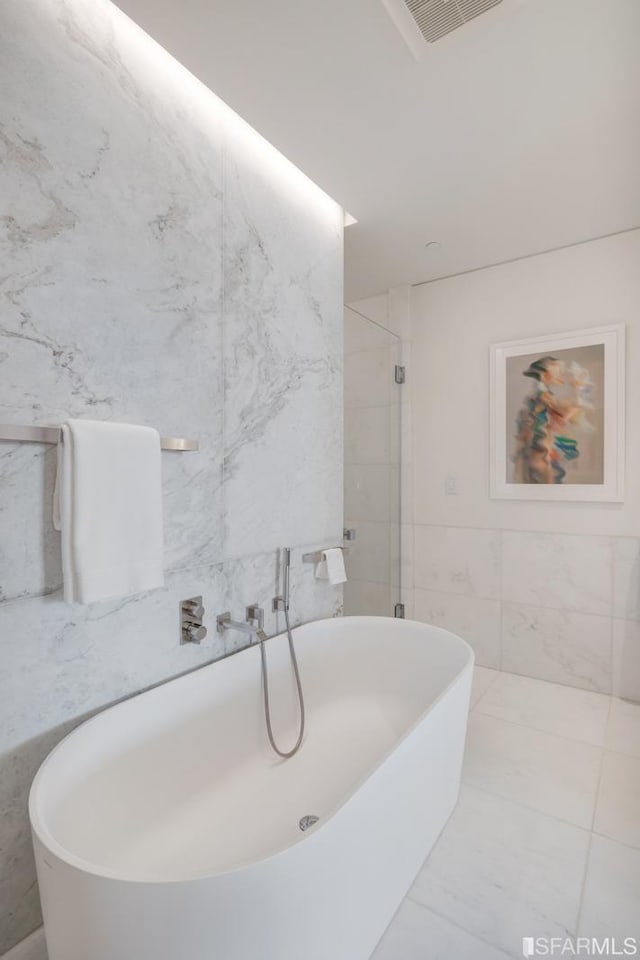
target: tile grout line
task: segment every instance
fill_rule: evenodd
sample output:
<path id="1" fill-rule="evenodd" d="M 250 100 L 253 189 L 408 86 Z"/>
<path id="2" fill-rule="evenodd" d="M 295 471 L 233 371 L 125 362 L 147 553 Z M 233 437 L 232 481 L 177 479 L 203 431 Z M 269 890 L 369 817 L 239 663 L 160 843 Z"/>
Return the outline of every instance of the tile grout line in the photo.
<path id="1" fill-rule="evenodd" d="M 632 851 L 635 853 L 640 853 L 640 845 L 628 843 L 601 832 L 597 830 L 593 830 L 592 833 L 593 837 L 597 837 L 605 840 L 610 843 L 614 844 L 627 850 Z"/>
<path id="2" fill-rule="evenodd" d="M 459 922 L 442 913 L 419 900 L 409 891 L 405 898 L 429 913 L 430 913 L 471 937 L 471 938 L 480 942 L 503 954 L 504 957 L 512 960 L 518 955 L 509 953 L 489 940 L 473 931 L 465 927 Z"/>
<path id="3" fill-rule="evenodd" d="M 507 797 L 502 794 L 480 786 L 466 782 L 463 777 L 462 783 L 468 789 L 476 790 L 488 796 L 516 806 L 521 809 L 549 819 L 555 822 L 579 831 L 587 835 L 591 833 L 590 829 L 558 816 L 528 805 L 522 801 Z"/>
<path id="4" fill-rule="evenodd" d="M 614 633 L 615 593 L 617 565 L 617 550 L 615 544 L 612 543 L 610 548 L 611 552 L 610 573 L 610 607 L 609 630 L 609 653 L 610 675 L 610 694 L 614 695 L 615 679 L 614 672 L 615 662 Z"/>
<path id="5" fill-rule="evenodd" d="M 604 752 L 605 748 L 604 745 L 600 745 L 555 733 L 518 721 L 495 716 L 478 709 L 477 703 L 475 709 L 483 716 L 496 721 L 539 733 L 561 740 L 561 741 L 574 744 L 579 743 Z M 608 696 L 606 693 L 602 696 Z"/>
<path id="6" fill-rule="evenodd" d="M 503 670 L 498 671 L 508 676 L 512 676 L 527 680 L 533 680 L 541 683 L 545 683 L 560 687 L 564 689 L 577 690 L 586 693 L 592 693 L 601 696 L 612 696 L 606 691 L 598 690 L 581 686 L 577 686 L 561 680 L 553 680 L 546 677 L 534 676 L 531 674 L 519 673 L 512 670 Z M 491 669 L 495 670 L 496 668 L 487 666 L 483 664 L 478 664 L 478 666 L 482 666 L 486 669 Z"/>
<path id="7" fill-rule="evenodd" d="M 504 667 L 504 565 L 503 561 L 504 547 L 504 539 L 503 532 L 499 531 L 499 602 L 500 606 L 499 611 L 499 658 L 500 670 L 503 671 Z"/>
<path id="8" fill-rule="evenodd" d="M 507 605 L 532 608 L 536 610 L 543 610 L 566 614 L 577 614 L 584 616 L 596 617 L 602 619 L 612 619 L 610 612 L 604 613 L 587 612 L 578 609 L 565 607 L 554 607 L 532 602 L 524 602 L 515 600 L 503 599 L 500 597 L 489 597 L 476 594 L 457 592 L 443 589 L 439 587 L 422 587 L 416 585 L 416 589 L 426 593 L 437 593 L 446 596 L 488 602 L 500 603 L 501 607 Z M 628 622 L 639 622 L 632 620 Z"/>
<path id="9" fill-rule="evenodd" d="M 493 687 L 498 680 L 500 675 L 503 671 L 492 668 L 482 668 L 492 670 L 497 676 L 492 677 L 488 685 L 475 702 L 472 708 L 470 708 L 470 713 L 477 710 L 479 704 L 482 700 L 488 693 Z"/>
<path id="10" fill-rule="evenodd" d="M 215 560 L 203 560 L 195 563 L 175 566 L 169 566 L 164 569 L 165 576 L 196 573 L 203 570 L 220 569 L 229 564 L 243 562 L 262 557 L 270 557 L 275 553 L 277 548 L 275 547 L 270 549 L 244 554 L 234 554 Z M 0 609 L 6 606 L 23 602 L 61 598 L 63 586 L 61 585 L 47 592 L 24 594 L 0 600 Z M 336 540 L 342 539 L 337 531 L 335 536 L 315 539 L 311 541 L 297 542 L 291 545 L 293 551 L 311 549 L 319 543 L 320 549 L 331 544 Z M 139 594 L 132 595 L 133 598 L 157 592 L 153 591 L 143 591 Z M 111 603 L 109 599 L 95 603 Z M 170 589 L 166 584 L 164 588 L 157 589 Z"/>
<path id="11" fill-rule="evenodd" d="M 600 761 L 598 778 L 595 795 L 589 838 L 582 879 L 580 894 L 576 919 L 576 927 L 575 932 L 577 937 L 581 925 L 587 879 L 591 858 L 595 824 L 603 772 L 604 766 L 604 762 L 606 750 L 603 749 Z M 605 730 L 605 743 L 607 736 L 612 706 L 612 697 L 610 697 Z"/>
<path id="12" fill-rule="evenodd" d="M 640 757 L 638 754 L 626 753 L 620 750 L 615 750 L 610 748 L 605 745 L 605 752 L 624 759 L 629 760 L 636 760 L 640 765 Z M 612 701 L 620 698 L 613 698 L 612 696 Z M 640 708 L 640 704 L 633 704 L 637 706 Z"/>
<path id="13" fill-rule="evenodd" d="M 503 533 L 522 534 L 526 536 L 552 537 L 589 538 L 602 541 L 624 540 L 640 541 L 640 536 L 631 534 L 617 534 L 587 533 L 572 531 L 544 530 L 526 529 L 514 527 L 490 526 L 479 526 L 437 523 L 416 521 L 416 526 L 448 530 L 466 530 L 485 533 Z"/>

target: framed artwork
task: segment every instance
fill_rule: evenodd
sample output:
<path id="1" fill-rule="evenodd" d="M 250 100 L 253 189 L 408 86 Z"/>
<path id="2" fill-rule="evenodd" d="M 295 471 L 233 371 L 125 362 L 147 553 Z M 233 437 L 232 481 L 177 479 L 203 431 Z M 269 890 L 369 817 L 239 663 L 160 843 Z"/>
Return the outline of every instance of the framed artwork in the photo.
<path id="1" fill-rule="evenodd" d="M 498 498 L 565 501 L 619 501 L 623 499 L 624 469 L 625 327 L 621 324 L 491 345 L 491 497 Z"/>

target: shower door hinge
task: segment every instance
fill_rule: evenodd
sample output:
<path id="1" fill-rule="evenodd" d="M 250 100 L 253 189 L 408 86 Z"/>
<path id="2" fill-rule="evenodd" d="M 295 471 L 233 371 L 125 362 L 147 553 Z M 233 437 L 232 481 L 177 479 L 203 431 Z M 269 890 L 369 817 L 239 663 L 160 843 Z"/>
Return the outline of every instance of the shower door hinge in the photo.
<path id="1" fill-rule="evenodd" d="M 395 383 L 401 385 L 405 383 L 406 379 L 406 370 L 405 366 L 401 365 L 395 365 Z"/>
<path id="2" fill-rule="evenodd" d="M 394 618 L 405 618 L 405 604 L 400 602 L 395 604 L 394 611 Z"/>

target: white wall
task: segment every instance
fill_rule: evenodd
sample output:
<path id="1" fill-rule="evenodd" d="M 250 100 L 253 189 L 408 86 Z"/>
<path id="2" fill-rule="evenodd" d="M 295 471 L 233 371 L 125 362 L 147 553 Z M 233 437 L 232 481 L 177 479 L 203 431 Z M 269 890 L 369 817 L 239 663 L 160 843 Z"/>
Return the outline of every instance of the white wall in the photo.
<path id="1" fill-rule="evenodd" d="M 0 295 L 0 422 L 54 424 L 70 416 L 150 424 L 166 435 L 197 437 L 200 453 L 163 454 L 166 588 L 148 594 L 82 607 L 65 605 L 61 598 L 60 543 L 50 521 L 55 449 L 25 444 L 0 443 L 0 955 L 41 922 L 26 807 L 29 784 L 44 755 L 82 718 L 125 695 L 221 655 L 246 642 L 244 634 L 216 635 L 215 615 L 228 609 L 239 620 L 247 603 L 263 604 L 270 633 L 278 627 L 270 605 L 277 586 L 277 547 L 293 546 L 292 609 L 296 621 L 335 614 L 341 607 L 341 589 L 314 580 L 313 568 L 301 563 L 300 552 L 340 542 L 342 525 L 342 210 L 147 37 L 107 0 L 5 0 L 0 6 Z M 179 600 L 202 593 L 210 636 L 201 646 L 179 646 Z"/>
<path id="2" fill-rule="evenodd" d="M 411 436 L 410 472 L 403 512 L 404 583 L 407 608 L 418 619 L 446 626 L 471 641 L 480 664 L 590 689 L 614 692 L 640 699 L 640 376 L 640 230 L 420 286 L 411 289 L 408 376 L 410 399 L 404 436 Z M 626 496 L 623 504 L 589 504 L 498 501 L 489 499 L 489 345 L 493 342 L 605 324 L 624 321 L 627 329 L 627 387 Z M 386 320 L 391 329 L 403 319 L 398 290 L 354 305 Z M 445 494 L 445 478 L 450 474 L 457 479 L 458 495 Z"/>
<path id="3" fill-rule="evenodd" d="M 417 416 L 415 432 L 415 473 L 422 491 L 414 506 L 416 523 L 460 526 L 640 536 L 640 422 L 640 377 L 633 374 L 640 369 L 640 230 L 412 288 L 412 320 L 414 359 L 413 390 Z M 537 503 L 491 500 L 488 495 L 489 461 L 489 343 L 599 325 L 623 321 L 627 326 L 627 411 L 626 492 L 624 504 Z M 444 494 L 444 477 L 449 473 L 457 475 L 461 492 L 455 498 Z"/>

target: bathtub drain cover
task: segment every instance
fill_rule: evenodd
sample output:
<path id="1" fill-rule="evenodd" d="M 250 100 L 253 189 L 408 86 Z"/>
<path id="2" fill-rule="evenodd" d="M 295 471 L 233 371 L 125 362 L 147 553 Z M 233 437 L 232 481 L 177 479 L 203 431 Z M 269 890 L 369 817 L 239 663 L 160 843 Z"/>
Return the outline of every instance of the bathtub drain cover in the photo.
<path id="1" fill-rule="evenodd" d="M 304 832 L 310 827 L 314 825 L 319 819 L 319 817 L 314 815 L 305 815 L 300 819 L 299 824 L 300 830 Z"/>

